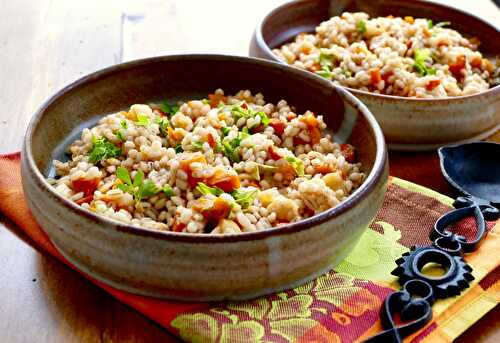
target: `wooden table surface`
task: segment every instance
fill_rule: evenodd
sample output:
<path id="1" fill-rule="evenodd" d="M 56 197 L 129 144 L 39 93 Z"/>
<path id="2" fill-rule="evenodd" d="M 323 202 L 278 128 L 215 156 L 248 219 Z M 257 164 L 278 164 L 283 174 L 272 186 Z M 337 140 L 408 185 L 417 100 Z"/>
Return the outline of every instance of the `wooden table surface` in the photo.
<path id="1" fill-rule="evenodd" d="M 96 0 L 76 1 L 54 0 L 3 0 L 0 9 L 0 129 L 0 153 L 19 150 L 26 125 L 31 115 L 44 99 L 67 83 L 95 70 L 123 61 L 162 54 L 204 52 L 246 55 L 251 34 L 259 18 L 282 1 L 274 0 L 175 1 L 171 0 L 116 1 Z M 0 216 L 0 334 L 2 342 L 168 342 L 175 341 L 174 337 L 158 326 L 112 298 L 55 260 L 37 252 L 15 226 Z M 500 311 L 497 307 L 460 337 L 459 341 L 500 342 L 499 316 Z M 500 12 L 490 0 L 447 0 L 441 1 L 466 10 L 500 26 Z"/>

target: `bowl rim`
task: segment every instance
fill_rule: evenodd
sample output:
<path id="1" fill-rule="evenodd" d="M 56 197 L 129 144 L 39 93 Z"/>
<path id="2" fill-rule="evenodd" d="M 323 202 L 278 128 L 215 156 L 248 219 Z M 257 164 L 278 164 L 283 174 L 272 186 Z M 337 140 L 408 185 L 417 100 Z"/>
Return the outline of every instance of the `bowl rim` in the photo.
<path id="1" fill-rule="evenodd" d="M 425 104 L 439 102 L 457 102 L 466 101 L 472 98 L 483 96 L 495 96 L 500 95 L 500 84 L 475 94 L 435 98 L 420 98 L 399 96 L 395 95 L 379 94 L 339 85 L 338 86 L 343 88 L 354 94 L 366 97 L 380 98 L 386 101 L 390 101 L 397 102 L 403 100 L 412 102 Z M 272 61 L 281 63 L 289 66 L 289 64 L 278 58 L 267 43 L 263 36 L 263 26 L 276 14 L 295 4 L 308 2 L 312 0 L 291 0 L 275 7 L 262 18 L 257 25 L 254 31 L 254 36 L 256 44 L 265 54 L 270 57 Z M 452 7 L 448 5 L 432 1 L 410 0 L 405 0 L 408 2 L 419 3 L 425 6 L 438 7 L 467 16 L 495 30 L 500 34 L 499 29 L 483 19 L 473 14 L 464 11 L 458 8 Z M 300 68 L 290 65 L 291 66 L 300 70 Z"/>
<path id="2" fill-rule="evenodd" d="M 61 206 L 102 226 L 112 226 L 118 231 L 130 234 L 170 241 L 201 243 L 207 242 L 214 243 L 247 241 L 262 239 L 273 236 L 297 232 L 325 222 L 339 216 L 353 207 L 374 190 L 383 176 L 387 163 L 387 150 L 382 131 L 374 116 L 362 102 L 345 90 L 318 76 L 308 72 L 279 63 L 257 58 L 214 54 L 182 54 L 153 57 L 141 59 L 118 64 L 102 69 L 82 77 L 59 90 L 45 101 L 35 113 L 30 121 L 23 141 L 22 154 L 22 164 L 27 170 L 34 182 L 44 193 Z M 190 233 L 154 230 L 135 225 L 123 223 L 87 210 L 58 194 L 48 182 L 34 161 L 31 143 L 33 135 L 47 108 L 61 98 L 80 86 L 97 80 L 106 76 L 151 63 L 177 60 L 193 60 L 201 62 L 209 60 L 214 61 L 235 61 L 241 63 L 251 63 L 266 67 L 279 69 L 285 72 L 294 74 L 320 84 L 339 93 L 343 99 L 359 110 L 366 119 L 374 132 L 376 149 L 376 156 L 371 170 L 367 177 L 360 187 L 345 200 L 337 206 L 313 216 L 294 223 L 259 231 L 225 235 L 221 234 Z"/>

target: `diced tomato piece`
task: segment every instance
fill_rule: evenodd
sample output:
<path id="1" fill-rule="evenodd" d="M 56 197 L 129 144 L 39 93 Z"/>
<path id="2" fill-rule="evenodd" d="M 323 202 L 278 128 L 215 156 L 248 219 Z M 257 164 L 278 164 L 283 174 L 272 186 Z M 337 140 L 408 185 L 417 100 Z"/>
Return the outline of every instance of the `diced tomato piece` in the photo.
<path id="1" fill-rule="evenodd" d="M 294 137 L 293 138 L 293 143 L 295 146 L 298 145 L 303 145 L 308 144 L 310 143 L 305 141 L 301 138 L 296 136 Z"/>
<path id="2" fill-rule="evenodd" d="M 207 185 L 213 187 L 217 187 L 221 189 L 226 192 L 230 192 L 240 187 L 240 180 L 238 175 L 230 173 L 223 169 L 217 168 L 214 175 L 206 180 Z"/>
<path id="3" fill-rule="evenodd" d="M 387 84 L 389 77 L 390 77 L 394 74 L 393 71 L 389 71 L 383 74 L 382 73 L 382 78 Z"/>
<path id="4" fill-rule="evenodd" d="M 375 85 L 379 83 L 382 79 L 380 71 L 378 68 L 374 68 L 369 70 L 370 76 L 370 78 L 371 84 Z"/>
<path id="5" fill-rule="evenodd" d="M 78 179 L 77 179 L 72 182 L 72 187 L 73 189 L 76 193 L 83 192 L 85 197 L 92 195 L 97 188 L 100 181 L 100 178 L 89 179 L 89 180 L 82 178 Z"/>
<path id="6" fill-rule="evenodd" d="M 210 147 L 214 148 L 215 147 L 217 143 L 212 134 L 208 132 L 207 141 L 210 146 Z"/>
<path id="7" fill-rule="evenodd" d="M 183 230 L 186 226 L 186 224 L 177 222 L 178 221 L 175 221 L 173 226 L 172 227 L 172 231 L 177 232 L 182 232 Z"/>
<path id="8" fill-rule="evenodd" d="M 224 103 L 225 103 L 227 99 L 224 95 L 216 93 L 212 94 L 209 94 L 208 97 L 209 101 L 210 99 L 210 106 L 213 108 L 218 106 L 221 102 Z"/>
<path id="9" fill-rule="evenodd" d="M 277 118 L 272 118 L 270 122 L 269 126 L 273 127 L 274 131 L 277 135 L 282 135 L 284 132 L 286 124 L 284 122 Z"/>
<path id="10" fill-rule="evenodd" d="M 278 150 L 274 145 L 271 145 L 268 149 L 268 153 L 271 159 L 275 160 L 279 160 L 280 159 L 283 157 Z"/>
<path id="11" fill-rule="evenodd" d="M 347 162 L 352 163 L 355 161 L 355 149 L 352 145 L 348 144 L 341 144 L 340 147 L 342 154 L 346 160 Z"/>
<path id="12" fill-rule="evenodd" d="M 259 133 L 259 132 L 263 132 L 264 130 L 264 126 L 261 122 L 258 126 L 256 126 L 251 129 L 250 130 L 252 134 Z"/>
<path id="13" fill-rule="evenodd" d="M 440 80 L 433 80 L 429 81 L 426 85 L 426 89 L 429 91 L 431 91 L 435 88 L 440 85 Z"/>
<path id="14" fill-rule="evenodd" d="M 461 70 L 465 68 L 465 66 L 466 60 L 465 55 L 461 55 L 459 56 L 458 56 L 455 62 L 450 64 L 449 65 L 449 69 L 452 74 L 457 78 L 461 78 L 462 77 Z"/>

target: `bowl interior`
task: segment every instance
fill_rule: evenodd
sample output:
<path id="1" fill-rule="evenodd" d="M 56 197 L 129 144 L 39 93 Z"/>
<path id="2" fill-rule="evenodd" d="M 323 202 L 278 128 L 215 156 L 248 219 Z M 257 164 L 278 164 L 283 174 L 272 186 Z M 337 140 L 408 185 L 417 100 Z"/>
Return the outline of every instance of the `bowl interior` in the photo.
<path id="1" fill-rule="evenodd" d="M 485 56 L 492 57 L 500 54 L 500 44 L 497 44 L 497 40 L 491 38 L 499 35 L 499 31 L 479 18 L 453 8 L 425 1 L 409 0 L 405 1 L 395 0 L 382 0 L 378 1 L 366 0 L 305 0 L 303 1 L 294 1 L 278 7 L 265 18 L 260 29 L 263 38 L 268 47 L 272 49 L 292 40 L 298 34 L 302 32 L 314 32 L 316 26 L 322 22 L 345 11 L 352 12 L 366 12 L 372 17 L 392 15 L 396 17 L 412 16 L 416 18 L 425 18 L 432 19 L 434 23 L 449 21 L 450 27 L 458 31 L 467 37 L 477 37 L 481 41 L 480 50 Z M 275 55 L 265 57 L 277 60 Z"/>
<path id="2" fill-rule="evenodd" d="M 239 57 L 191 55 L 189 56 L 169 56 L 136 61 L 112 67 L 90 75 L 65 88 L 45 103 L 31 123 L 26 140 L 26 150 L 44 176 L 48 175 L 53 157 L 60 158 L 61 145 L 67 146 L 70 137 L 74 139 L 81 131 L 85 125 L 106 114 L 129 108 L 131 104 L 163 100 L 173 101 L 205 98 L 217 88 L 222 88 L 228 94 L 233 94 L 242 89 L 263 93 L 267 101 L 276 102 L 284 98 L 300 112 L 310 110 L 323 115 L 329 128 L 334 134 L 338 141 L 352 143 L 357 149 L 365 172 L 370 172 L 373 168 L 378 150 L 384 150 L 383 142 L 377 141 L 376 123 L 368 119 L 366 107 L 345 91 L 318 77 L 302 71 L 279 64 L 260 60 Z"/>

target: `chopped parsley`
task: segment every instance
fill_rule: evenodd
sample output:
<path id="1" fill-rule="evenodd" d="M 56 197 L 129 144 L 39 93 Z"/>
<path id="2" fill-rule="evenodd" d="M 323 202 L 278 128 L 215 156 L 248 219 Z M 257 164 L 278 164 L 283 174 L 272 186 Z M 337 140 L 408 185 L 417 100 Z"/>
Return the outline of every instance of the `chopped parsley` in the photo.
<path id="1" fill-rule="evenodd" d="M 284 159 L 291 164 L 295 171 L 298 176 L 304 176 L 305 172 L 304 171 L 304 166 L 303 161 L 293 156 L 285 156 Z"/>
<path id="2" fill-rule="evenodd" d="M 243 130 L 238 133 L 237 137 L 230 140 L 226 138 L 223 140 L 221 148 L 222 153 L 232 162 L 235 163 L 240 162 L 239 148 L 241 141 L 248 137 L 249 137 L 248 129 L 244 128 Z"/>
<path id="3" fill-rule="evenodd" d="M 170 197 L 174 195 L 174 192 L 172 188 L 169 184 L 165 184 L 162 189 L 162 190 L 168 198 L 169 197 Z"/>
<path id="4" fill-rule="evenodd" d="M 161 110 L 169 116 L 173 115 L 178 112 L 180 107 L 176 105 L 172 105 L 170 104 L 166 101 L 165 101 L 161 103 L 160 108 Z"/>
<path id="5" fill-rule="evenodd" d="M 250 108 L 246 108 L 246 109 L 238 105 L 232 107 L 231 112 L 236 121 L 240 119 L 241 118 L 253 118 L 257 116 L 259 116 L 261 120 L 261 123 L 265 126 L 269 125 L 270 121 L 265 112 L 261 111 L 256 111 Z"/>
<path id="6" fill-rule="evenodd" d="M 170 125 L 170 124 L 167 118 L 161 117 L 157 117 L 156 122 L 159 126 L 160 133 L 165 137 L 169 136 L 168 135 L 168 128 Z"/>
<path id="7" fill-rule="evenodd" d="M 199 150 L 203 150 L 203 144 L 200 142 L 196 141 L 192 141 L 191 144 L 195 149 Z"/>
<path id="8" fill-rule="evenodd" d="M 117 185 L 118 188 L 125 192 L 132 194 L 137 204 L 142 201 L 141 200 L 152 196 L 156 194 L 161 191 L 151 180 L 144 181 L 144 173 L 142 170 L 138 170 L 135 175 L 133 182 L 132 181 L 129 172 L 125 167 L 119 166 L 116 171 L 117 176 L 123 183 Z"/>
<path id="9" fill-rule="evenodd" d="M 357 22 L 356 27 L 357 31 L 361 34 L 363 34 L 367 31 L 366 26 L 366 22 L 363 20 L 361 20 Z"/>
<path id="10" fill-rule="evenodd" d="M 128 128 L 128 124 L 127 121 L 123 120 L 120 122 L 120 126 L 124 129 L 127 129 Z"/>
<path id="11" fill-rule="evenodd" d="M 334 57 L 332 54 L 328 53 L 326 49 L 320 49 L 319 59 L 318 61 L 321 67 L 323 68 L 327 67 L 328 71 L 329 70 L 333 67 L 334 61 Z"/>
<path id="12" fill-rule="evenodd" d="M 238 204 L 244 209 L 248 208 L 253 203 L 256 196 L 259 190 L 255 189 L 245 190 L 240 188 L 235 190 L 231 192 L 232 197 L 234 198 L 237 204 Z"/>
<path id="13" fill-rule="evenodd" d="M 416 50 L 415 48 L 414 58 L 415 62 L 413 66 L 415 71 L 421 76 L 432 75 L 436 73 L 435 69 L 431 67 L 428 67 L 427 64 L 432 64 L 433 62 L 430 51 L 427 49 L 422 50 L 417 48 Z"/>
<path id="14" fill-rule="evenodd" d="M 137 120 L 135 122 L 136 125 L 141 126 L 145 126 L 149 125 L 150 121 L 149 122 L 149 117 L 147 115 L 137 114 Z"/>
<path id="15" fill-rule="evenodd" d="M 328 79 L 332 79 L 333 75 L 331 70 L 330 67 L 326 66 L 323 66 L 321 70 L 317 71 L 315 71 L 315 74 L 317 74 L 323 77 Z"/>
<path id="16" fill-rule="evenodd" d="M 215 196 L 218 196 L 224 193 L 225 192 L 221 189 L 217 187 L 211 187 L 199 181 L 196 187 L 196 191 L 197 189 L 202 195 L 206 195 L 211 194 Z"/>
<path id="17" fill-rule="evenodd" d="M 112 143 L 105 137 L 97 138 L 93 137 L 92 142 L 93 140 L 93 145 L 91 149 L 88 154 L 90 163 L 95 164 L 100 161 L 109 159 L 110 158 L 116 158 L 120 156 L 122 152 L 120 148 L 116 146 Z"/>
<path id="18" fill-rule="evenodd" d="M 124 136 L 123 132 L 121 129 L 117 131 L 115 135 L 116 135 L 117 138 L 124 142 L 125 140 L 126 142 L 126 140 Z"/>
<path id="19" fill-rule="evenodd" d="M 180 143 L 176 145 L 175 148 L 174 147 L 176 153 L 180 153 L 184 152 L 184 149 L 183 149 L 181 144 Z"/>

